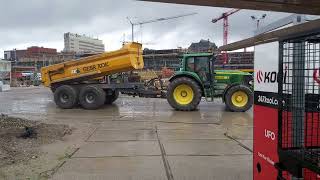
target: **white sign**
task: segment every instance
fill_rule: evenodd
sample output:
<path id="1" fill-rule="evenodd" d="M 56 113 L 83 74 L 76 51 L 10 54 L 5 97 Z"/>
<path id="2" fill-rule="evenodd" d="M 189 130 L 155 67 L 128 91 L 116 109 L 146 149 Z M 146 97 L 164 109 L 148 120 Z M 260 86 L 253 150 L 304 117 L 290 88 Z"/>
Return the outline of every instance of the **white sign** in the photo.
<path id="1" fill-rule="evenodd" d="M 270 92 L 278 93 L 278 82 L 277 80 L 278 76 L 279 44 L 278 42 L 274 42 L 272 43 L 271 43 L 255 46 L 255 63 L 254 70 L 255 68 L 254 81 L 255 82 L 254 89 L 255 91 Z"/>

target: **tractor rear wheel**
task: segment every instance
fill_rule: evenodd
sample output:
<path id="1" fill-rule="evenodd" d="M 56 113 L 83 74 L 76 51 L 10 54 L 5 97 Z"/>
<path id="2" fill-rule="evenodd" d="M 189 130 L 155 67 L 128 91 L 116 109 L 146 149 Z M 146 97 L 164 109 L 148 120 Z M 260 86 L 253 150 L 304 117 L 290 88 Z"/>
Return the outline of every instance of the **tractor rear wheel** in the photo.
<path id="1" fill-rule="evenodd" d="M 79 101 L 82 107 L 86 109 L 92 110 L 97 109 L 104 105 L 106 97 L 106 95 L 103 89 L 99 87 L 92 85 L 88 85 L 84 87 L 80 90 L 79 99 Z"/>
<path id="2" fill-rule="evenodd" d="M 230 111 L 237 112 L 244 112 L 248 110 L 252 107 L 253 101 L 253 94 L 250 88 L 244 85 L 238 85 L 231 87 L 226 93 L 225 98 L 225 102 L 227 107 Z"/>
<path id="3" fill-rule="evenodd" d="M 106 94 L 108 95 L 106 95 L 105 104 L 111 104 L 118 99 L 119 95 L 119 91 L 115 91 L 117 90 L 113 91 L 111 95 Z"/>
<path id="4" fill-rule="evenodd" d="M 77 105 L 78 101 L 78 91 L 75 87 L 68 85 L 64 85 L 55 89 L 54 94 L 54 100 L 57 106 L 63 109 L 70 109 Z"/>
<path id="5" fill-rule="evenodd" d="M 169 84 L 167 92 L 167 100 L 172 107 L 176 110 L 183 111 L 192 111 L 196 110 L 201 100 L 202 94 L 202 92 L 200 86 L 193 80 L 189 78 L 185 77 L 181 77 L 176 79 L 175 79 Z"/>

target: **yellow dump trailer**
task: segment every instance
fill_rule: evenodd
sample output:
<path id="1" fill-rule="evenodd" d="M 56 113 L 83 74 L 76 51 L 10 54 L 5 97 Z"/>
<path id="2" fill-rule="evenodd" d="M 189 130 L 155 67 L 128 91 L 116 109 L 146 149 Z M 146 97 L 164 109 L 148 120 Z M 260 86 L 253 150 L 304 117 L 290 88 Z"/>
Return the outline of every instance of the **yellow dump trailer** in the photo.
<path id="1" fill-rule="evenodd" d="M 117 99 L 119 91 L 133 91 L 134 94 L 137 89 L 143 89 L 140 84 L 113 84 L 106 82 L 108 81 L 102 82 L 95 80 L 104 77 L 117 73 L 140 69 L 144 67 L 142 52 L 142 45 L 138 43 L 127 43 L 120 50 L 104 53 L 66 62 L 45 67 L 41 69 L 42 83 L 47 87 L 51 88 L 54 94 L 54 102 L 61 108 L 68 109 L 78 105 L 79 104 L 86 109 L 96 109 L 100 107 L 104 104 L 109 104 Z"/>
<path id="2" fill-rule="evenodd" d="M 139 69 L 143 69 L 144 65 L 142 53 L 142 45 L 138 43 L 130 43 L 125 45 L 124 45 L 122 49 L 116 51 L 110 52 L 106 52 L 98 55 L 90 56 L 85 58 L 69 61 L 62 63 L 49 66 L 41 69 L 42 81 L 45 86 L 50 87 L 55 84 L 59 84 L 66 82 L 72 82 L 91 79 L 101 77 L 112 74 L 116 73 L 129 71 Z"/>

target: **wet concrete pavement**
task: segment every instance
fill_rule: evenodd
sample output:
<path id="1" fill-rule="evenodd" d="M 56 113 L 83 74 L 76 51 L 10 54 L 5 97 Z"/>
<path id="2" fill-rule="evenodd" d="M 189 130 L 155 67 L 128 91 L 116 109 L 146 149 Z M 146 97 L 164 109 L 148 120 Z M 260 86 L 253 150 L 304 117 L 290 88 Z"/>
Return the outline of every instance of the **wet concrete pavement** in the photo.
<path id="1" fill-rule="evenodd" d="M 164 99 L 155 99 L 135 98 L 123 96 L 118 99 L 114 105 L 110 105 L 98 110 L 90 111 L 79 108 L 68 110 L 58 109 L 52 100 L 52 93 L 47 88 L 18 88 L 8 92 L 0 93 L 0 112 L 12 115 L 49 123 L 67 124 L 77 129 L 81 129 L 80 134 L 86 134 L 76 141 L 81 142 L 78 149 L 54 175 L 52 179 L 156 179 L 173 179 L 178 180 L 193 179 L 231 179 L 252 180 L 252 156 L 250 151 L 252 147 L 252 111 L 245 113 L 236 113 L 226 112 L 224 104 L 219 100 L 213 103 L 201 102 L 198 112 L 174 112 Z M 77 128 L 81 126 L 86 128 Z"/>

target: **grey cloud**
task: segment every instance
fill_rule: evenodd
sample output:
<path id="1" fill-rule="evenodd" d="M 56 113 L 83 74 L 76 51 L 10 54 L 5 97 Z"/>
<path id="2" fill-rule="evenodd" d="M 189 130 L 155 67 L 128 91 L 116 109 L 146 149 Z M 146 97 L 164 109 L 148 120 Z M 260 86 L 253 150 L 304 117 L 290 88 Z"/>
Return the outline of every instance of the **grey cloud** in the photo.
<path id="1" fill-rule="evenodd" d="M 52 27 L 56 26 L 67 25 L 71 26 L 77 24 L 91 21 L 95 17 L 104 14 L 108 15 L 108 14 L 112 13 L 113 9 L 117 9 L 120 5 L 119 3 L 113 3 L 113 1 L 106 1 L 100 0 L 92 1 L 62 0 L 30 0 L 26 1 L 18 0 L 5 1 L 3 6 L 0 7 L 0 12 L 6 16 L 1 16 L 0 19 L 8 28 L 16 28 L 27 27 L 31 28 L 46 27 Z M 109 9 L 110 11 L 106 10 Z"/>
<path id="2" fill-rule="evenodd" d="M 137 17 L 134 21 L 141 21 L 193 12 L 197 12 L 199 14 L 191 17 L 185 17 L 180 19 L 144 25 L 142 29 L 143 38 L 144 42 L 150 41 L 159 45 L 158 47 L 166 47 L 171 48 L 177 45 L 181 45 L 185 47 L 190 43 L 202 39 L 211 39 L 221 45 L 222 41 L 222 22 L 213 25 L 210 21 L 213 17 L 217 17 L 229 9 L 207 7 L 154 3 L 126 0 L 93 0 L 89 1 L 65 0 L 29 0 L 27 1 L 17 0 L 3 1 L 0 10 L 0 49 L 8 48 L 13 49 L 16 44 L 63 41 L 63 33 L 68 31 L 82 34 L 86 34 L 94 36 L 100 36 L 107 33 L 114 34 L 120 32 L 118 36 L 120 41 L 123 32 L 127 32 L 127 39 L 129 38 L 130 26 L 125 17 Z M 263 12 L 243 10 L 238 13 L 230 17 L 230 41 L 239 40 L 245 37 L 249 37 L 253 33 L 254 27 L 253 23 L 250 18 L 250 15 L 255 15 L 262 14 Z M 286 15 L 282 13 L 269 13 L 265 23 L 271 22 Z M 141 30 L 137 27 L 136 38 L 140 39 Z M 164 42 L 164 37 L 172 37 Z"/>

